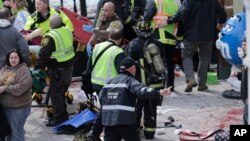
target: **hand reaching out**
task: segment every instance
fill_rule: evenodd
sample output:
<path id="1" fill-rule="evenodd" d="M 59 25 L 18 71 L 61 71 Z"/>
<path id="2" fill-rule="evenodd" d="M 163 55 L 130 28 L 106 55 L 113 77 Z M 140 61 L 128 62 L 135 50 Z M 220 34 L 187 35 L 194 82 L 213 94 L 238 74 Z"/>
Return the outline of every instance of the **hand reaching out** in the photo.
<path id="1" fill-rule="evenodd" d="M 171 86 L 167 88 L 165 88 L 160 90 L 160 95 L 163 96 L 167 96 L 171 95 L 171 90 L 169 90 L 173 87 Z"/>

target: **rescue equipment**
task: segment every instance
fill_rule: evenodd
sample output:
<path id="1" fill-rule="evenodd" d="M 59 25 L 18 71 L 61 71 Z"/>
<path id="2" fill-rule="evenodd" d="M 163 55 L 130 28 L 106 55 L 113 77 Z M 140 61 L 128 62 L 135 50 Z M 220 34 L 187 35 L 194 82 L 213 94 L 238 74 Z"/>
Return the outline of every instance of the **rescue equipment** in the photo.
<path id="1" fill-rule="evenodd" d="M 152 65 L 156 73 L 160 74 L 164 74 L 166 69 L 161 57 L 160 52 L 160 51 L 157 45 L 153 43 L 151 43 L 148 45 L 147 46 L 147 42 L 146 45 L 144 49 L 144 56 L 149 64 Z"/>

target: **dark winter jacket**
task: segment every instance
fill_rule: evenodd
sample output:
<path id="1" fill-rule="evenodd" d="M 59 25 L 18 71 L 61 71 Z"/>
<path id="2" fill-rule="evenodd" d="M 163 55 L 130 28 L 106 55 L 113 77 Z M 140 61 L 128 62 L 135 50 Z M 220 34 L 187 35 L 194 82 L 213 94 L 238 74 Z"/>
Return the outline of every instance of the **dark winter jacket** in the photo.
<path id="1" fill-rule="evenodd" d="M 226 12 L 225 11 L 221 5 L 219 4 L 217 0 L 184 0 L 184 2 L 175 16 L 171 18 L 168 18 L 168 22 L 169 24 L 178 22 L 183 21 L 184 39 L 188 40 L 189 41 L 210 41 L 214 39 L 216 22 L 222 24 L 226 22 L 227 18 Z"/>
<path id="2" fill-rule="evenodd" d="M 135 109 L 137 96 L 140 98 L 155 98 L 160 96 L 160 92 L 157 90 L 148 87 L 142 84 L 133 77 L 129 72 L 124 71 L 119 74 L 119 75 L 112 79 L 106 84 L 104 86 L 100 93 L 99 92 L 100 97 L 102 117 L 102 124 L 105 126 L 125 125 L 129 125 L 136 124 L 136 114 Z"/>

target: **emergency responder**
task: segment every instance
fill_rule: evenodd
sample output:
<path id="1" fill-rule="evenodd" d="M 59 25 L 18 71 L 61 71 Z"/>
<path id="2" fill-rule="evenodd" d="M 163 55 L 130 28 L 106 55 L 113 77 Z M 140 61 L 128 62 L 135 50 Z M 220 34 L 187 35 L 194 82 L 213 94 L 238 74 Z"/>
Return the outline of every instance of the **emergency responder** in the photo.
<path id="1" fill-rule="evenodd" d="M 102 114 L 102 123 L 104 127 L 104 135 L 105 133 L 104 140 L 107 141 L 121 141 L 122 137 L 126 141 L 141 141 L 136 126 L 136 111 L 135 113 L 136 106 L 136 102 L 137 96 L 140 98 L 158 98 L 161 96 L 167 96 L 171 93 L 170 89 L 171 87 L 159 90 L 157 90 L 150 88 L 136 80 L 133 76 L 135 76 L 136 72 L 136 63 L 132 58 L 126 57 L 121 63 L 120 74 L 112 79 L 106 84 L 105 84 L 103 88 L 100 92 L 100 96 L 101 110 L 100 114 Z"/>
<path id="2" fill-rule="evenodd" d="M 151 43 L 157 44 L 158 41 L 153 38 L 152 39 L 153 30 L 150 26 L 150 22 L 146 22 L 146 21 L 141 20 L 136 24 L 138 25 L 134 28 L 137 35 L 138 37 L 132 40 L 128 45 L 126 49 L 126 52 L 128 56 L 132 58 L 140 64 L 144 69 L 137 67 L 136 76 L 137 80 L 146 85 L 152 88 L 159 89 L 164 87 L 164 83 L 165 79 L 163 80 L 159 80 L 159 78 L 153 77 L 152 78 L 152 74 L 161 75 L 154 71 L 153 65 L 148 63 L 146 58 L 144 57 L 145 51 L 146 46 L 150 44 Z M 158 103 L 159 105 L 160 99 L 158 98 L 155 98 L 151 99 L 138 99 L 137 102 L 136 106 L 137 120 L 137 128 L 139 129 L 141 125 L 142 110 L 144 110 L 144 134 L 146 139 L 153 139 L 154 137 L 156 125 L 157 107 Z M 161 59 L 160 52 L 158 52 L 159 54 L 158 59 Z M 165 75 L 165 70 L 164 68 L 163 72 Z M 158 64 L 161 62 L 157 62 Z"/>
<path id="3" fill-rule="evenodd" d="M 73 38 L 72 31 L 63 25 L 62 19 L 57 15 L 53 15 L 49 18 L 50 22 L 51 30 L 47 33 L 45 35 L 42 41 L 42 47 L 39 53 L 39 57 L 36 68 L 45 69 L 46 66 L 48 69 L 48 75 L 50 79 L 50 85 L 48 93 L 51 97 L 52 106 L 53 110 L 53 118 L 45 125 L 49 127 L 57 125 L 63 122 L 68 119 L 68 115 L 66 109 L 65 99 L 64 94 L 68 88 L 70 84 L 73 70 L 74 57 L 75 55 L 73 45 Z"/>
<path id="4" fill-rule="evenodd" d="M 101 8 L 106 2 L 110 1 L 114 3 L 115 7 L 115 12 L 117 16 L 121 19 L 124 25 L 124 31 L 123 29 L 124 34 L 124 38 L 128 40 L 131 40 L 135 38 L 136 36 L 136 35 L 132 27 L 133 26 L 136 24 L 136 19 L 133 19 L 131 15 L 131 4 L 130 0 L 100 0 L 98 4 L 97 11 L 98 14 L 96 15 L 95 24 L 97 26 L 100 21 L 99 15 L 101 15 Z"/>
<path id="5" fill-rule="evenodd" d="M 85 75 L 87 75 L 91 74 L 91 79 L 92 87 L 99 95 L 99 93 L 103 86 L 107 82 L 112 78 L 118 75 L 121 60 L 125 58 L 125 54 L 123 50 L 119 46 L 122 40 L 123 36 L 123 24 L 119 21 L 115 21 L 111 22 L 107 30 L 107 31 L 111 32 L 109 34 L 109 39 L 106 41 L 95 45 L 93 52 L 89 60 L 88 64 L 87 71 L 85 71 Z M 97 118 L 94 125 L 89 133 L 89 138 L 95 141 L 100 141 L 100 135 L 103 130 L 103 127 L 101 123 L 101 118 Z M 99 59 L 99 55 L 102 51 L 104 51 L 101 55 Z M 92 65 L 96 64 L 94 67 Z M 95 60 L 98 59 L 97 61 Z"/>
<path id="6" fill-rule="evenodd" d="M 115 6 L 112 2 L 108 2 L 104 4 L 102 9 L 102 13 L 100 21 L 97 26 L 93 31 L 93 33 L 88 43 L 87 48 L 87 52 L 90 57 L 92 50 L 92 48 L 93 46 L 98 43 L 106 41 L 108 38 L 108 34 L 109 34 L 106 30 L 109 26 L 109 24 L 113 21 L 121 21 L 119 17 L 115 14 Z"/>
<path id="7" fill-rule="evenodd" d="M 50 23 L 48 19 L 53 15 L 60 15 L 60 16 L 62 19 L 64 25 L 72 32 L 74 31 L 73 25 L 72 24 L 68 17 L 61 11 L 53 9 L 54 8 L 49 8 L 49 5 L 48 0 L 37 0 L 35 1 L 36 11 L 30 16 L 29 16 L 25 26 L 25 30 L 28 31 L 35 31 L 35 29 L 41 29 L 42 32 L 33 36 L 28 36 L 33 34 L 25 35 L 24 34 L 24 39 L 25 37 L 26 41 L 29 41 L 38 36 L 42 36 L 46 34 L 50 29 Z"/>
<path id="8" fill-rule="evenodd" d="M 175 23 L 170 25 L 164 26 L 160 25 L 162 24 L 160 23 L 168 18 L 168 16 L 172 16 L 176 14 L 179 8 L 178 2 L 175 1 L 177 0 L 156 0 L 152 1 L 148 1 L 148 2 L 145 9 L 146 9 L 144 13 L 144 20 L 149 21 L 151 21 L 151 26 L 155 29 L 154 38 L 158 39 L 161 43 L 162 44 L 159 44 L 166 62 L 167 70 L 167 86 L 173 86 L 171 89 L 172 93 L 174 90 L 174 64 L 173 57 L 176 50 L 177 39 L 178 40 L 182 40 L 181 36 L 177 34 L 177 24 Z"/>

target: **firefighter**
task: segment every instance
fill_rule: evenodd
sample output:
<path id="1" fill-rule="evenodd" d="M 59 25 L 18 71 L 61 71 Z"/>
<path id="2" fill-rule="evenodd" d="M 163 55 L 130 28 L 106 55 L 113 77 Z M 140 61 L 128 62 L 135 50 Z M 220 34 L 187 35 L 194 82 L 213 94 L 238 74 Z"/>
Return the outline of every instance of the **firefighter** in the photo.
<path id="1" fill-rule="evenodd" d="M 152 39 L 153 30 L 150 26 L 150 22 L 147 22 L 142 20 L 138 22 L 136 27 L 134 28 L 136 33 L 138 37 L 132 40 L 128 45 L 126 49 L 126 52 L 128 56 L 139 62 L 140 66 L 142 66 L 144 69 L 137 67 L 137 72 L 136 76 L 137 80 L 146 85 L 152 88 L 159 89 L 163 88 L 164 87 L 164 83 L 162 83 L 166 80 L 158 80 L 158 78 L 154 77 L 152 77 L 152 74 L 161 75 L 161 74 L 155 72 L 152 64 L 149 64 L 144 56 L 146 47 L 151 43 L 157 44 L 157 39 L 156 41 L 153 37 Z M 142 109 L 144 112 L 144 134 L 146 139 L 153 139 L 155 133 L 157 113 L 156 114 L 157 109 L 157 105 L 159 105 L 160 100 L 160 96 L 159 98 L 147 99 L 139 99 L 138 98 L 136 107 L 137 119 L 137 128 L 139 129 L 140 128 L 142 113 Z M 158 59 L 162 60 L 160 55 L 159 54 Z M 165 69 L 161 72 L 165 73 Z M 158 65 L 161 62 L 157 62 Z M 160 52 L 157 53 L 160 54 Z"/>
<path id="2" fill-rule="evenodd" d="M 34 36 L 24 35 L 24 39 L 25 37 L 26 41 L 30 41 L 31 40 L 37 36 L 42 36 L 46 34 L 50 29 L 50 25 L 49 18 L 53 15 L 60 15 L 60 16 L 62 19 L 64 25 L 72 32 L 74 31 L 73 25 L 72 24 L 68 17 L 61 11 L 57 10 L 54 9 L 49 7 L 49 1 L 47 0 L 36 0 L 35 3 L 36 11 L 28 17 L 28 19 L 25 26 L 25 30 L 27 31 L 31 31 L 35 32 L 37 28 L 38 29 L 41 29 L 41 32 L 40 32 Z"/>
<path id="3" fill-rule="evenodd" d="M 177 12 L 179 8 L 179 3 L 175 0 L 156 0 L 152 1 L 149 1 L 145 9 L 146 9 L 144 13 L 144 20 L 149 21 L 151 21 L 151 25 L 155 32 L 153 36 L 160 41 L 160 45 L 159 46 L 162 51 L 164 59 L 166 63 L 167 69 L 167 86 L 173 86 L 170 91 L 174 92 L 174 63 L 173 57 L 176 50 L 176 46 L 177 42 L 178 41 L 182 40 L 182 37 L 181 32 L 177 32 L 177 25 L 176 23 L 164 26 L 161 26 L 161 23 L 169 17 L 167 16 L 174 16 Z"/>
<path id="4" fill-rule="evenodd" d="M 70 85 L 73 69 L 74 58 L 75 54 L 73 46 L 73 36 L 72 31 L 64 26 L 61 18 L 57 15 L 51 15 L 50 18 L 50 22 L 51 30 L 47 33 L 45 35 L 42 41 L 42 48 L 40 49 L 38 62 L 37 63 L 36 69 L 43 69 L 48 68 L 48 75 L 50 79 L 50 86 L 48 92 L 51 97 L 52 106 L 53 110 L 53 118 L 49 120 L 49 122 L 45 125 L 49 127 L 55 126 L 63 122 L 68 119 L 68 115 L 66 110 L 65 97 L 64 95 Z"/>

